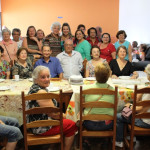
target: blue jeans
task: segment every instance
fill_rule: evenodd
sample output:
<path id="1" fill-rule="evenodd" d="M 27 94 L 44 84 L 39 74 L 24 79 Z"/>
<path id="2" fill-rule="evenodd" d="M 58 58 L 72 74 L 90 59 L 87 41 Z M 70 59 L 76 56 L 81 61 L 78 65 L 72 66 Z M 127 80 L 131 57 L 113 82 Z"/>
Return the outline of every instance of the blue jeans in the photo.
<path id="1" fill-rule="evenodd" d="M 5 137 L 7 137 L 9 143 L 10 142 L 16 142 L 21 139 L 23 138 L 23 136 L 19 128 L 17 127 L 19 127 L 19 123 L 18 123 L 17 119 L 10 117 L 8 117 L 0 116 L 0 120 L 6 125 L 0 124 L 0 136 Z"/>
<path id="2" fill-rule="evenodd" d="M 83 122 L 83 126 L 88 130 L 95 131 L 99 131 L 108 130 L 113 128 L 113 122 L 109 123 L 111 124 L 106 125 L 105 122 L 106 121 L 94 121 L 86 120 Z"/>
<path id="3" fill-rule="evenodd" d="M 125 123 L 129 123 L 130 125 L 132 116 L 129 117 L 129 119 L 127 119 L 121 116 L 121 113 L 118 113 L 117 116 L 117 122 L 116 137 L 116 141 L 118 142 L 122 142 L 123 141 L 124 131 L 124 125 Z M 144 128 L 150 128 L 150 125 L 145 123 L 140 119 L 135 119 L 135 126 L 141 127 Z"/>

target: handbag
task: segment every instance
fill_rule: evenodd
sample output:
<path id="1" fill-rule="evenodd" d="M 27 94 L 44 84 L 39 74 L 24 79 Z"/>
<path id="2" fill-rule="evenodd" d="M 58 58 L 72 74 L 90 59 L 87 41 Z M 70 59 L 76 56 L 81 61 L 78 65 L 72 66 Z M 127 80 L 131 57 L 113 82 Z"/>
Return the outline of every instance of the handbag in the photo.
<path id="1" fill-rule="evenodd" d="M 125 106 L 127 107 L 124 107 L 121 113 L 121 115 L 127 119 L 129 118 L 132 113 L 132 111 L 129 107 Z"/>

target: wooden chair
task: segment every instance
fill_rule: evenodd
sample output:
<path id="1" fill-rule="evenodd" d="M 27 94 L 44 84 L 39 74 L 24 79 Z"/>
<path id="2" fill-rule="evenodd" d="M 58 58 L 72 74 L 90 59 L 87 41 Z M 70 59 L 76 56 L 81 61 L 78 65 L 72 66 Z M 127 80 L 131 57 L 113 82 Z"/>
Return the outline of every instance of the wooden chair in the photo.
<path id="1" fill-rule="evenodd" d="M 118 87 L 115 87 L 115 92 L 114 90 L 106 89 L 96 88 L 84 90 L 83 91 L 81 86 L 80 89 L 80 150 L 82 150 L 82 137 L 113 137 L 113 145 L 112 149 L 115 150 L 116 131 L 116 123 L 117 105 L 118 98 L 117 95 L 118 91 Z M 100 120 L 98 121 L 107 120 L 113 120 L 113 128 L 112 130 L 104 131 L 88 131 L 85 129 L 83 129 L 82 124 L 84 120 Z M 114 104 L 106 102 L 99 101 L 93 102 L 83 102 L 83 95 L 90 95 L 88 94 L 93 95 L 114 95 Z M 84 108 L 110 108 L 114 109 L 114 116 L 107 115 L 103 114 L 91 114 L 83 115 L 82 112 Z"/>
<path id="2" fill-rule="evenodd" d="M 131 125 L 127 125 L 128 129 L 130 133 L 130 143 L 126 138 L 126 134 L 127 136 L 126 131 L 124 135 L 125 135 L 124 137 L 125 145 L 129 148 L 131 149 L 129 150 L 133 150 L 133 139 L 135 135 L 142 136 L 150 136 L 150 129 L 138 127 L 136 126 L 134 126 L 135 120 L 137 118 L 149 118 L 150 120 L 150 112 L 142 113 L 137 113 L 136 110 L 136 106 L 143 106 L 141 107 L 149 106 L 149 110 L 150 108 L 150 99 L 148 100 L 146 100 L 138 102 L 136 101 L 137 99 L 137 94 L 150 94 L 150 87 L 148 87 L 141 89 L 137 89 L 137 85 L 135 85 L 134 96 L 133 107 L 132 114 L 132 118 Z"/>
<path id="3" fill-rule="evenodd" d="M 84 59 L 83 63 L 83 67 L 84 77 L 84 79 L 86 75 L 86 71 L 87 59 Z"/>
<path id="4" fill-rule="evenodd" d="M 28 150 L 28 146 L 33 145 L 49 144 L 54 143 L 61 143 L 61 150 L 63 150 L 63 122 L 62 103 L 62 91 L 61 89 L 59 94 L 49 93 L 37 93 L 25 96 L 23 91 L 22 94 L 22 98 L 23 114 L 23 118 L 24 136 L 25 150 Z M 60 134 L 52 136 L 45 136 L 35 135 L 27 131 L 27 129 L 36 127 L 47 126 L 57 126 L 60 125 Z M 26 105 L 25 105 L 27 101 L 36 100 L 44 100 L 42 99 L 46 100 L 51 99 L 55 99 L 59 102 L 60 106 L 59 108 L 49 107 L 37 107 L 27 110 L 25 109 Z M 60 112 L 60 120 L 41 120 L 35 121 L 28 123 L 26 121 L 26 115 L 33 114 L 44 114 L 42 113 L 48 114 L 53 112 Z"/>

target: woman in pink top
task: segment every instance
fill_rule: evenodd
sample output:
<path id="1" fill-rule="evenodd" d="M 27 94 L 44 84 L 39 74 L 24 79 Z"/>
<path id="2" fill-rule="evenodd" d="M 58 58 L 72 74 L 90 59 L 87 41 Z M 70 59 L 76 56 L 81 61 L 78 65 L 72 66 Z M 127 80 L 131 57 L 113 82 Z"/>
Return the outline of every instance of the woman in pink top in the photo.
<path id="1" fill-rule="evenodd" d="M 14 64 L 14 60 L 18 59 L 16 57 L 16 53 L 18 49 L 17 44 L 17 43 L 10 39 L 11 33 L 12 32 L 8 29 L 3 29 L 2 31 L 2 35 L 3 39 L 0 43 L 0 44 L 3 48 L 4 50 L 3 59 L 7 61 L 8 62 L 12 62 L 9 64 L 13 65 Z"/>
<path id="2" fill-rule="evenodd" d="M 100 48 L 100 53 L 101 53 L 100 57 L 107 60 L 108 63 L 113 59 L 117 58 L 116 57 L 116 50 L 113 44 L 109 42 L 111 42 L 110 34 L 108 33 L 103 33 L 102 36 L 102 43 L 98 43 L 98 45 Z"/>

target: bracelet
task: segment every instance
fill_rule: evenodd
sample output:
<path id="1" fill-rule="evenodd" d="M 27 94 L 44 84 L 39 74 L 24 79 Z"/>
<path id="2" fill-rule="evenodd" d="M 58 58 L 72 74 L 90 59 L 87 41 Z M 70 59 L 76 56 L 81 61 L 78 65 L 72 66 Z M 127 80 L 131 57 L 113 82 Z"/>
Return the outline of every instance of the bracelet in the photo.
<path id="1" fill-rule="evenodd" d="M 133 104 L 130 104 L 129 107 L 130 109 Z"/>

